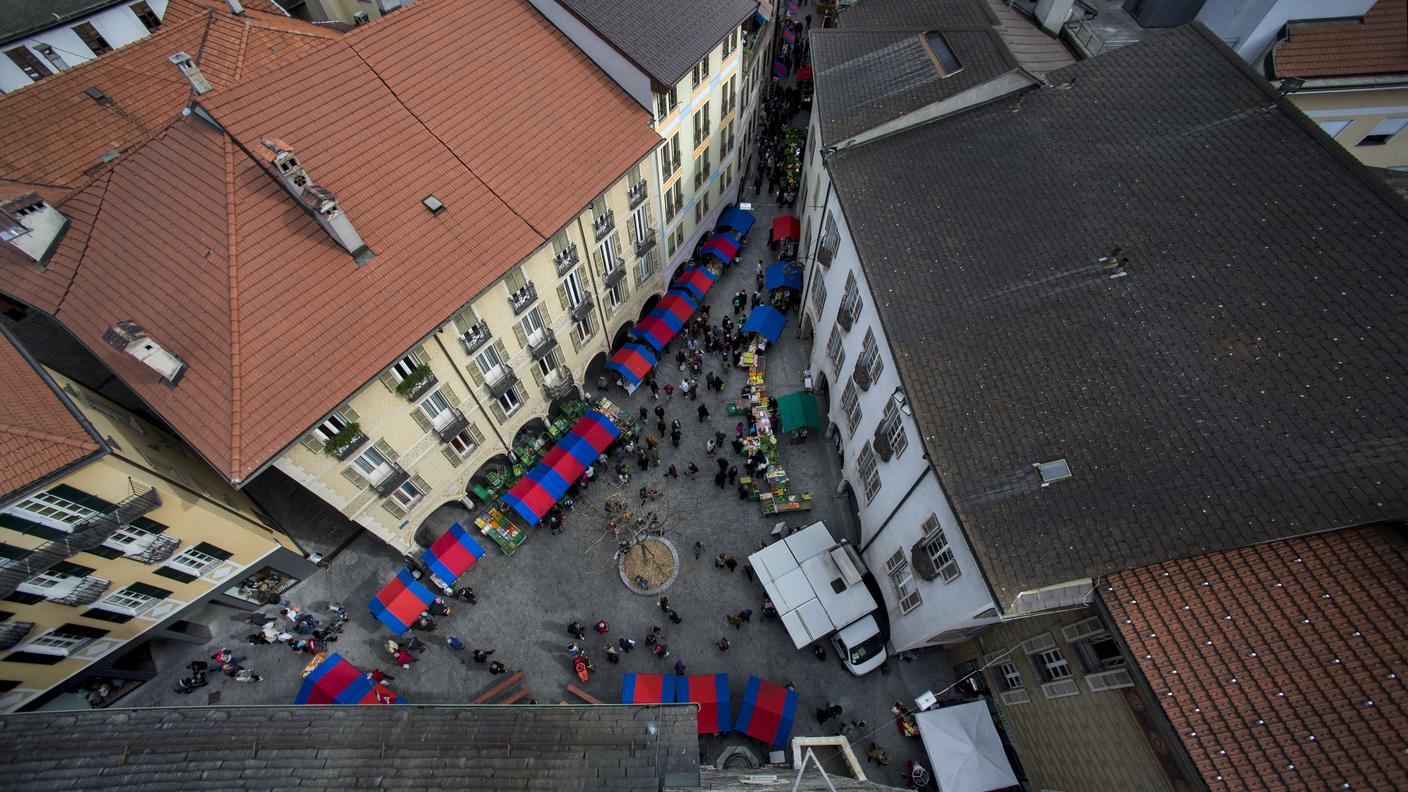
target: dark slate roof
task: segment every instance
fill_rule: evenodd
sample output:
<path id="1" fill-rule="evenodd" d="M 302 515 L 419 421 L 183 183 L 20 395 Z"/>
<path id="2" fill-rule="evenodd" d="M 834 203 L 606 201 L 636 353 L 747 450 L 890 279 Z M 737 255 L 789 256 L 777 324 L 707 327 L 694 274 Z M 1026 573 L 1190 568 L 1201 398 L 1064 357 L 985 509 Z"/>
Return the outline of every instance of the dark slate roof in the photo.
<path id="1" fill-rule="evenodd" d="M 981 27 L 994 25 L 999 22 L 983 0 L 861 0 L 853 6 L 842 11 L 838 21 L 840 28 L 847 30 L 870 29 L 874 30 L 895 29 L 901 30 L 950 29 L 961 27 Z"/>
<path id="2" fill-rule="evenodd" d="M 928 453 L 1002 608 L 1019 592 L 1115 570 L 1408 513 L 1408 354 L 1407 269 L 1408 208 L 1200 26 L 1189 25 L 1052 73 L 1053 84 L 834 155 L 829 164 Z M 1032 464 L 1067 459 L 1074 477 L 1041 489 Z M 1114 278 L 1097 259 L 1118 244 L 1130 260 L 1125 277 Z"/>
<path id="3" fill-rule="evenodd" d="M 831 29 L 811 33 L 812 61 L 815 72 L 816 99 L 823 144 L 828 146 L 924 106 L 952 96 L 1017 67 L 996 31 L 990 28 L 942 32 L 963 68 L 947 78 L 938 71 L 922 40 L 925 32 Z"/>
<path id="4" fill-rule="evenodd" d="M 756 0 L 558 0 L 567 8 L 659 83 L 673 85 L 721 41 L 726 33 L 736 27 L 756 11 Z"/>
<path id="5" fill-rule="evenodd" d="M 0 0 L 0 44 L 31 35 L 41 31 L 118 4 L 122 0 L 45 0 L 41 3 L 34 0 Z"/>
<path id="6" fill-rule="evenodd" d="M 698 786 L 698 745 L 694 706 L 543 706 L 477 707 L 441 706 L 206 707 L 183 709 L 127 709 L 21 714 L 0 717 L 0 758 L 7 792 L 58 792 L 111 790 L 153 792 L 227 789 L 260 790 L 432 789 L 501 790 L 658 790 L 667 779 L 677 785 Z"/>

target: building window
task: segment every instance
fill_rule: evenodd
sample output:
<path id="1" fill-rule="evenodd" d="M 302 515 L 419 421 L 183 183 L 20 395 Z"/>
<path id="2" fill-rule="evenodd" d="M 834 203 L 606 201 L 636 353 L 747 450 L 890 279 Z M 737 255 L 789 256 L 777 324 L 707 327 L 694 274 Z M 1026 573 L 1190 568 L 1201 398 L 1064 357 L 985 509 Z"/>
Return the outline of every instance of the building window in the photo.
<path id="1" fill-rule="evenodd" d="M 959 576 L 960 571 L 953 553 L 936 516 L 931 514 L 924 524 L 923 531 L 922 549 L 929 557 L 932 565 L 944 582 L 950 582 Z"/>
<path id="2" fill-rule="evenodd" d="M 693 121 L 693 137 L 694 147 L 698 148 L 708 136 L 709 132 L 709 103 L 705 102 L 698 111 L 694 114 Z"/>
<path id="3" fill-rule="evenodd" d="M 1074 651 L 1084 673 L 1089 674 L 1099 673 L 1125 667 L 1125 659 L 1109 632 L 1102 632 L 1090 638 L 1069 643 Z"/>
<path id="4" fill-rule="evenodd" d="M 662 182 L 668 180 L 671 175 L 680 163 L 680 146 L 679 133 L 675 132 L 660 150 L 661 168 L 661 174 Z"/>
<path id="5" fill-rule="evenodd" d="M 336 415 L 332 415 L 316 427 L 315 434 L 325 443 L 330 441 L 347 427 L 347 423 L 340 417 Z"/>
<path id="6" fill-rule="evenodd" d="M 102 543 L 114 549 L 121 550 L 137 549 L 133 545 L 150 539 L 154 536 L 153 532 L 131 525 L 124 525 L 119 528 Z"/>
<path id="7" fill-rule="evenodd" d="M 692 72 L 692 88 L 696 88 L 708 77 L 710 72 L 709 55 L 706 55 L 700 62 L 693 67 Z"/>
<path id="8" fill-rule="evenodd" d="M 139 592 L 129 587 L 121 590 L 105 598 L 98 604 L 104 609 L 132 615 L 137 615 L 146 611 L 154 604 L 160 600 L 156 597 Z"/>
<path id="9" fill-rule="evenodd" d="M 1350 120 L 1331 120 L 1318 123 L 1324 132 L 1332 138 L 1336 137 L 1348 127 L 1353 122 Z"/>
<path id="10" fill-rule="evenodd" d="M 473 454 L 479 444 L 480 440 L 476 436 L 478 430 L 471 425 L 450 439 L 450 445 L 457 454 L 462 458 L 466 458 Z"/>
<path id="11" fill-rule="evenodd" d="M 725 36 L 723 41 L 722 54 L 724 58 L 727 58 L 733 50 L 737 47 L 739 31 L 736 29 Z"/>
<path id="12" fill-rule="evenodd" d="M 819 244 L 820 251 L 818 255 L 828 261 L 835 252 L 839 243 L 839 228 L 832 214 L 828 212 L 824 221 L 822 237 Z M 820 194 L 820 175 L 818 175 L 818 183 L 814 194 Z"/>
<path id="13" fill-rule="evenodd" d="M 90 636 L 66 631 L 62 628 L 58 628 L 34 639 L 23 647 L 21 651 L 57 656 L 67 657 L 92 639 Z"/>
<path id="14" fill-rule="evenodd" d="M 24 581 L 16 588 L 27 593 L 48 596 L 52 594 L 56 594 L 58 590 L 65 590 L 65 594 L 76 586 L 77 576 L 51 569 L 40 573 Z"/>
<path id="15" fill-rule="evenodd" d="M 867 502 L 873 499 L 881 486 L 881 481 L 879 476 L 874 453 L 871 445 L 868 441 L 863 447 L 858 459 L 858 469 L 862 479 L 864 492 Z"/>
<path id="16" fill-rule="evenodd" d="M 25 513 L 26 517 L 69 532 L 80 522 L 100 514 L 96 510 L 47 492 L 43 492 L 32 496 L 17 504 L 14 508 Z"/>
<path id="17" fill-rule="evenodd" d="M 423 497 L 423 494 L 417 486 L 409 480 L 392 492 L 392 497 L 401 508 L 408 511 Z"/>
<path id="18" fill-rule="evenodd" d="M 633 211 L 631 218 L 632 241 L 637 244 L 644 243 L 650 235 L 650 230 L 648 226 L 646 214 L 646 206 L 644 203 Z"/>
<path id="19" fill-rule="evenodd" d="M 833 327 L 827 346 L 827 354 L 835 373 L 839 375 L 845 360 L 845 353 L 842 336 L 838 327 Z M 824 287 L 822 287 L 822 298 L 824 301 Z M 813 292 L 815 300 L 816 288 Z M 818 278 L 817 283 L 822 282 Z"/>
<path id="20" fill-rule="evenodd" d="M 1378 146 L 1387 144 L 1408 125 L 1408 117 L 1390 117 L 1381 121 L 1364 137 L 1358 142 L 1357 146 Z"/>
<path id="21" fill-rule="evenodd" d="M 210 555 L 195 548 L 190 548 L 168 560 L 165 565 L 177 568 L 178 570 L 198 577 L 221 560 L 215 556 Z"/>
<path id="22" fill-rule="evenodd" d="M 1070 677 L 1071 673 L 1066 661 L 1059 649 L 1053 648 L 1031 656 L 1034 665 L 1045 682 L 1050 682 Z"/>
<path id="23" fill-rule="evenodd" d="M 422 365 L 415 353 L 408 353 L 395 363 L 390 369 L 392 374 L 398 383 L 410 376 Z"/>
<path id="24" fill-rule="evenodd" d="M 848 313 L 852 322 L 856 321 L 860 316 L 863 306 L 863 300 L 853 271 L 847 277 L 844 290 L 843 299 L 841 303 L 841 310 Z"/>
<path id="25" fill-rule="evenodd" d="M 890 445 L 891 453 L 897 457 L 902 455 L 907 446 L 907 437 L 899 411 L 893 400 L 888 400 L 881 421 L 881 430 Z"/>
<path id="26" fill-rule="evenodd" d="M 676 181 L 666 193 L 665 198 L 665 208 L 667 217 L 672 221 L 683 207 L 682 189 L 680 181 Z"/>
<path id="27" fill-rule="evenodd" d="M 362 476 L 374 484 L 381 482 L 392 472 L 391 464 L 381 452 L 373 447 L 365 450 L 354 459 L 354 465 Z"/>
<path id="28" fill-rule="evenodd" d="M 425 401 L 421 403 L 420 408 L 430 420 L 432 425 L 438 430 L 445 426 L 455 417 L 450 404 L 441 391 L 435 391 Z"/>
<path id="29" fill-rule="evenodd" d="M 1003 690 L 1019 690 L 1024 687 L 1024 683 L 1019 671 L 1015 663 L 1004 663 L 996 667 L 997 671 Z"/>
<path id="30" fill-rule="evenodd" d="M 72 27 L 73 31 L 95 56 L 99 56 L 113 49 L 91 23 L 85 22 Z"/>
<path id="31" fill-rule="evenodd" d="M 52 74 L 51 70 L 43 63 L 27 48 L 22 46 L 6 51 L 7 57 L 33 81 L 38 81 Z"/>
<path id="32" fill-rule="evenodd" d="M 129 7 L 134 13 L 150 34 L 155 31 L 161 26 L 161 18 L 155 14 L 146 2 L 137 2 Z"/>
<path id="33" fill-rule="evenodd" d="M 843 391 L 841 405 L 846 414 L 848 427 L 851 432 L 855 431 L 860 421 L 862 414 L 858 398 L 858 389 L 853 379 L 849 379 Z"/>
<path id="34" fill-rule="evenodd" d="M 870 376 L 871 383 L 876 383 L 880 374 L 883 370 L 883 361 L 872 329 L 867 329 L 863 342 L 860 362 Z"/>
<path id="35" fill-rule="evenodd" d="M 497 398 L 498 403 L 506 415 L 510 415 L 523 405 L 516 385 Z"/>
<path id="36" fill-rule="evenodd" d="M 53 46 L 41 43 L 36 45 L 35 48 L 49 63 L 55 71 L 61 71 L 69 67 L 66 61 L 60 56 Z"/>
<path id="37" fill-rule="evenodd" d="M 672 87 L 667 91 L 656 95 L 657 107 L 657 115 L 659 120 L 663 121 L 670 113 L 674 111 L 678 104 L 678 93 L 676 87 Z"/>
<path id="38" fill-rule="evenodd" d="M 914 610 L 921 602 L 921 597 L 916 585 L 910 565 L 904 554 L 903 550 L 898 550 L 886 561 L 886 571 L 895 589 L 899 608 L 902 614 L 906 614 Z"/>
<path id="39" fill-rule="evenodd" d="M 615 241 L 614 237 L 608 234 L 599 244 L 599 254 L 601 258 L 603 274 L 609 274 L 615 270 L 619 265 L 619 259 L 617 251 L 615 249 Z"/>

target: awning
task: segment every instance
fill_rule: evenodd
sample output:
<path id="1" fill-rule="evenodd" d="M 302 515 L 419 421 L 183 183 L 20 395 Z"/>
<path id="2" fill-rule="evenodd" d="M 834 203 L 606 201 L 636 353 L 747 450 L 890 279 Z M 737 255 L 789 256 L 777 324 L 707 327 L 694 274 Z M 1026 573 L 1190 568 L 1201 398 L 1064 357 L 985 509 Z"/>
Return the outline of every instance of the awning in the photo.
<path id="1" fill-rule="evenodd" d="M 796 291 L 800 291 L 802 287 L 803 272 L 801 263 L 796 261 L 779 261 L 769 266 L 765 272 L 765 285 L 767 289 L 787 288 Z"/>
<path id="2" fill-rule="evenodd" d="M 771 237 L 772 241 L 777 241 L 784 238 L 799 239 L 800 235 L 800 226 L 798 218 L 792 215 L 780 215 L 774 219 L 772 227 Z"/>
<path id="3" fill-rule="evenodd" d="M 789 16 L 796 17 L 799 13 L 798 4 L 793 0 L 787 0 L 786 5 L 787 12 Z"/>
<path id="4" fill-rule="evenodd" d="M 777 747 L 786 746 L 796 716 L 798 697 L 797 692 L 750 675 L 734 730 L 755 738 Z"/>
<path id="5" fill-rule="evenodd" d="M 757 332 L 770 342 L 775 342 L 780 335 L 787 318 L 781 313 L 770 306 L 759 306 L 749 313 L 748 318 L 742 328 L 743 332 Z"/>
<path id="6" fill-rule="evenodd" d="M 773 75 L 778 78 L 785 78 L 787 75 L 787 68 L 784 62 L 780 59 L 775 59 L 772 67 Z"/>
<path id="7" fill-rule="evenodd" d="M 680 290 L 671 290 L 657 305 L 651 312 L 652 316 L 657 315 L 670 321 L 677 333 L 685 324 L 698 308 L 698 302 L 687 292 Z"/>
<path id="8" fill-rule="evenodd" d="M 701 252 L 715 256 L 725 263 L 731 263 L 741 246 L 739 240 L 730 233 L 726 231 L 714 234 L 708 238 L 700 248 Z"/>
<path id="9" fill-rule="evenodd" d="M 796 34 L 789 28 L 784 28 L 781 35 L 783 41 L 788 44 L 796 44 Z"/>
<path id="10" fill-rule="evenodd" d="M 412 576 L 409 570 L 403 569 L 370 601 L 369 606 L 374 616 L 398 635 L 405 633 L 416 620 L 428 607 L 435 597 L 426 587 Z"/>
<path id="11" fill-rule="evenodd" d="M 456 521 L 450 526 L 449 530 L 432 544 L 422 555 L 422 560 L 434 576 L 450 586 L 484 554 L 484 548 Z"/>
<path id="12" fill-rule="evenodd" d="M 778 400 L 782 429 L 788 432 L 807 427 L 820 429 L 822 426 L 820 414 L 815 396 L 811 393 L 804 391 L 798 391 L 782 396 Z"/>
<path id="13" fill-rule="evenodd" d="M 729 690 L 729 679 L 727 674 L 708 675 L 687 677 L 676 687 L 676 702 L 692 702 L 700 705 L 697 717 L 697 729 L 699 734 L 715 734 L 729 731 L 731 727 L 731 708 Z"/>
<path id="14" fill-rule="evenodd" d="M 664 320 L 658 316 L 650 315 L 643 319 L 630 331 L 631 335 L 649 344 L 658 352 L 663 349 L 678 331 L 678 328 L 673 328 Z"/>
<path id="15" fill-rule="evenodd" d="M 687 292 L 698 301 L 702 301 L 709 290 L 717 279 L 716 275 L 706 267 L 691 267 L 683 272 L 671 285 L 671 290 L 681 289 Z"/>
<path id="16" fill-rule="evenodd" d="M 749 211 L 734 206 L 729 208 L 722 213 L 716 225 L 720 228 L 730 228 L 737 232 L 740 238 L 746 235 L 755 223 L 755 216 Z"/>
<path id="17" fill-rule="evenodd" d="M 1016 786 L 1018 782 L 1012 770 L 986 704 L 981 701 L 919 712 L 915 715 L 935 779 L 943 792 L 985 792 Z"/>
<path id="18" fill-rule="evenodd" d="M 813 67 L 809 65 L 798 70 L 796 77 L 798 82 L 810 80 L 813 78 Z"/>
<path id="19" fill-rule="evenodd" d="M 536 525 L 566 492 L 592 462 L 600 456 L 621 433 L 621 429 L 609 418 L 597 410 L 585 414 L 561 440 L 501 498 L 502 502 L 513 510 L 530 525 Z M 629 344 L 635 347 L 645 349 L 637 344 Z"/>
<path id="20" fill-rule="evenodd" d="M 306 671 L 294 704 L 337 704 L 346 705 L 369 704 L 398 704 L 406 702 L 384 686 L 370 680 L 356 667 L 335 652 L 323 658 L 311 671 Z"/>
<path id="21" fill-rule="evenodd" d="M 677 681 L 683 682 L 682 678 L 670 675 L 626 673 L 623 680 L 621 704 L 676 703 Z"/>
<path id="22" fill-rule="evenodd" d="M 638 386 L 658 360 L 654 351 L 641 344 L 628 342 L 610 358 L 605 367 L 618 373 L 631 390 Z"/>

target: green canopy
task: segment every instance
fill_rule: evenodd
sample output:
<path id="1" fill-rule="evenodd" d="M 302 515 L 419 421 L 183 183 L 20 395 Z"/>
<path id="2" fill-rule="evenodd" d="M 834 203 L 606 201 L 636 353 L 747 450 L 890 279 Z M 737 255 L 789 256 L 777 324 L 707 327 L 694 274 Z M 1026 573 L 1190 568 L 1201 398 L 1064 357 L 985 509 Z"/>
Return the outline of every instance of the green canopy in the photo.
<path id="1" fill-rule="evenodd" d="M 815 397 L 811 392 L 799 391 L 778 398 L 782 429 L 788 432 L 807 427 L 822 429 L 820 413 Z"/>

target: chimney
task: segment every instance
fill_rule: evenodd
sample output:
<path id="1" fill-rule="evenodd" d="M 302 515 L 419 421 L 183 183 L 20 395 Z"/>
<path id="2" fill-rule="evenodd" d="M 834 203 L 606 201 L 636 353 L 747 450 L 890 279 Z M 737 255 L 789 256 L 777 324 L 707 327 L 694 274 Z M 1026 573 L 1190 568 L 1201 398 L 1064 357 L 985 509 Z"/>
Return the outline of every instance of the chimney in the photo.
<path id="1" fill-rule="evenodd" d="M 240 16 L 244 16 L 244 9 L 240 0 L 227 0 L 228 5 L 233 14 Z"/>
<path id="2" fill-rule="evenodd" d="M 290 145 L 279 139 L 263 138 L 261 143 L 274 154 L 269 161 L 283 187 L 308 210 L 331 237 L 352 255 L 359 267 L 371 260 L 374 254 L 365 244 L 353 225 L 342 210 L 334 194 L 328 189 L 313 182 L 310 176 L 297 159 Z"/>
<path id="3" fill-rule="evenodd" d="M 55 250 L 69 227 L 70 220 L 34 193 L 27 193 L 0 204 L 0 240 L 14 247 L 43 268 Z"/>
<path id="4" fill-rule="evenodd" d="M 131 355 L 157 372 L 168 386 L 175 386 L 185 371 L 186 365 L 180 358 L 163 348 L 151 339 L 144 328 L 132 320 L 121 320 L 110 326 L 103 336 L 103 340 L 116 349 Z"/>
<path id="5" fill-rule="evenodd" d="M 170 56 L 169 60 L 174 64 L 188 80 L 194 90 L 198 95 L 210 92 L 213 88 L 190 56 L 183 51 Z"/>

